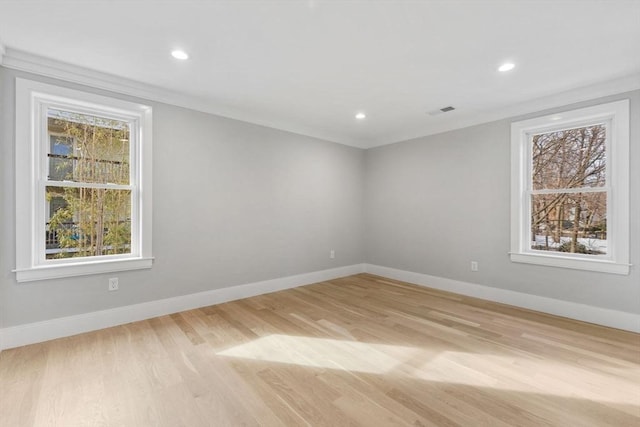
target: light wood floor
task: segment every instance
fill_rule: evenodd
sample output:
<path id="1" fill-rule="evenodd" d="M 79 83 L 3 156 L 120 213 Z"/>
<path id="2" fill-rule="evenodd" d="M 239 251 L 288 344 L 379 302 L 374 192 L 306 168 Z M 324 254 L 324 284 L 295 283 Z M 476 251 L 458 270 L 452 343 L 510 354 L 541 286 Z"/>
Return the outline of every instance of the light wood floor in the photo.
<path id="1" fill-rule="evenodd" d="M 0 424 L 4 427 L 39 426 L 387 426 L 640 426 L 640 335 L 559 318 L 363 274 L 294 289 L 116 327 L 64 339 L 0 352 Z"/>

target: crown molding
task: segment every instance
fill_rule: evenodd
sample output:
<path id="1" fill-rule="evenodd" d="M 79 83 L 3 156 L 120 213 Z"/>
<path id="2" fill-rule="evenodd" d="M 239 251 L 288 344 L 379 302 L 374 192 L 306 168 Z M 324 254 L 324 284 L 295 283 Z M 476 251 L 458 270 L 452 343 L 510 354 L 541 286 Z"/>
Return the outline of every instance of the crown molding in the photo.
<path id="1" fill-rule="evenodd" d="M 359 148 L 365 148 L 360 141 L 349 139 L 341 135 L 318 131 L 308 127 L 293 125 L 282 119 L 264 118 L 252 113 L 231 107 L 217 104 L 213 101 L 176 92 L 152 85 L 48 58 L 4 46 L 0 42 L 0 65 L 15 70 L 26 72 L 124 95 L 186 108 L 279 130 Z"/>
<path id="2" fill-rule="evenodd" d="M 542 112 L 553 109 L 566 107 L 570 105 L 640 89 L 640 72 L 611 80 L 596 83 L 552 94 L 515 104 L 486 111 L 476 111 L 470 112 L 466 115 L 453 115 L 446 121 L 401 133 L 396 133 L 371 141 L 367 148 L 371 148 L 410 140 L 500 120 L 515 118 L 529 114 Z"/>
<path id="3" fill-rule="evenodd" d="M 89 86 L 95 88 L 136 97 L 159 101 L 163 102 L 173 95 L 156 87 L 146 84 L 66 63 L 52 59 L 39 56 L 6 47 L 3 57 L 2 66 L 16 70 L 36 74 L 69 82 Z"/>
<path id="4" fill-rule="evenodd" d="M 457 114 L 444 121 L 385 135 L 365 141 L 347 138 L 343 135 L 328 132 L 308 127 L 292 124 L 284 118 L 266 118 L 258 114 L 219 104 L 214 101 L 184 94 L 159 87 L 44 57 L 4 46 L 0 40 L 0 66 L 108 91 L 120 94 L 173 105 L 270 128 L 298 134 L 309 137 L 364 149 L 405 141 L 499 120 L 516 117 L 562 107 L 581 102 L 640 89 L 640 72 L 630 75 L 541 97 L 516 104 L 487 111 L 470 111 L 465 114 L 462 110 Z"/>

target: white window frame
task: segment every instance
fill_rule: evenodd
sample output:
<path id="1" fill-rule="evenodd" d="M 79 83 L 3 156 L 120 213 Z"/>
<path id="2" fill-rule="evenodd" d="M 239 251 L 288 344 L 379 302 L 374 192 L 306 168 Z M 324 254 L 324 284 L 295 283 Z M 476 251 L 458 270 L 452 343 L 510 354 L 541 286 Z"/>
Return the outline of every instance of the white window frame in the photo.
<path id="1" fill-rule="evenodd" d="M 153 262 L 151 233 L 152 229 L 152 109 L 148 106 L 95 94 L 20 78 L 16 78 L 16 267 L 15 271 L 17 282 L 23 282 L 120 271 L 151 268 Z M 53 183 L 47 181 L 47 155 L 49 142 L 47 128 L 47 110 L 50 107 L 123 120 L 131 123 L 130 146 L 130 158 L 131 178 L 130 186 L 104 185 L 116 187 L 130 187 L 132 194 L 131 212 L 132 230 L 131 253 L 127 254 L 96 256 L 50 260 L 46 260 L 44 243 L 46 215 L 45 187 Z"/>
<path id="2" fill-rule="evenodd" d="M 515 262 L 618 274 L 629 274 L 629 99 L 515 122 L 511 125 L 511 248 L 510 255 L 511 261 Z M 603 122 L 607 128 L 605 149 L 607 158 L 606 171 L 607 211 L 607 255 L 572 254 L 531 249 L 531 196 L 532 180 L 531 176 L 532 154 L 532 135 L 591 125 Z"/>

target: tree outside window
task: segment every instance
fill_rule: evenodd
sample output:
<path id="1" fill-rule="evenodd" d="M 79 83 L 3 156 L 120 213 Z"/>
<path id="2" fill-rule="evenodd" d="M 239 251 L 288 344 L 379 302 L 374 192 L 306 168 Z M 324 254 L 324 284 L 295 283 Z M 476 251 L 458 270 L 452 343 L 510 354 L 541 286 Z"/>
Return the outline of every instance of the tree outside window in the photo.
<path id="1" fill-rule="evenodd" d="M 532 154 L 531 232 L 532 238 L 531 249 L 539 250 L 598 255 L 605 255 L 607 251 L 607 207 L 606 174 L 606 127 L 601 124 L 533 135 L 531 144 Z"/>

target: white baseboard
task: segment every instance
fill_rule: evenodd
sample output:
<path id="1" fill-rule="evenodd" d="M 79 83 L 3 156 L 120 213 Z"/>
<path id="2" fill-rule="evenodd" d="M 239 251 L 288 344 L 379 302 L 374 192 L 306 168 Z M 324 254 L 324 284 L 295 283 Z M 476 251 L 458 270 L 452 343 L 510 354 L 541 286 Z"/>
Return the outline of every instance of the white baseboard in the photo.
<path id="1" fill-rule="evenodd" d="M 424 286 L 511 305 L 583 321 L 640 333 L 640 315 L 549 298 L 428 275 L 369 264 L 356 264 L 348 266 L 246 284 L 111 309 L 54 319 L 0 329 L 0 350 L 31 344 L 142 320 L 183 311 L 297 287 L 365 272 Z"/>
<path id="2" fill-rule="evenodd" d="M 137 304 L 27 324 L 0 329 L 0 350 L 7 349 L 87 332 L 183 311 L 292 288 L 347 276 L 364 272 L 364 264 L 353 265 L 280 278 L 241 285 Z"/>
<path id="3" fill-rule="evenodd" d="M 387 267 L 369 264 L 364 264 L 365 272 L 393 279 L 482 299 L 506 304 L 587 322 L 634 332 L 640 332 L 640 315 L 576 303 L 486 286 L 418 273 L 395 269 Z"/>

